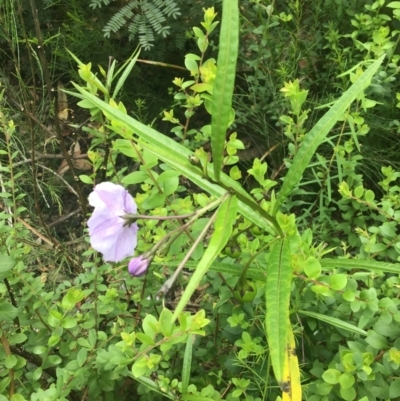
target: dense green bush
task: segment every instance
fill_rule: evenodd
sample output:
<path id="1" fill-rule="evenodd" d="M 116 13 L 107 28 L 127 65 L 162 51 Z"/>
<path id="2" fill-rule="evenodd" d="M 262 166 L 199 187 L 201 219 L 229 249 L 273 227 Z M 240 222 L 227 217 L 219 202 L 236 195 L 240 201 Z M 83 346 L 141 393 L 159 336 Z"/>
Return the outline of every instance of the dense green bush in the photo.
<path id="1" fill-rule="evenodd" d="M 46 105 L 52 81 L 43 58 L 29 76 L 33 83 L 39 73 L 45 98 L 37 99 L 21 70 L 12 81 L 1 79 L 0 116 L 0 184 L 2 189 L 0 215 L 0 400 L 115 400 L 136 398 L 144 400 L 312 400 L 400 400 L 399 284 L 399 175 L 395 163 L 373 159 L 368 146 L 396 126 L 397 94 L 397 18 L 400 8 L 398 2 L 337 2 L 337 15 L 328 14 L 333 2 L 276 2 L 275 8 L 263 1 L 243 2 L 240 32 L 237 3 L 225 0 L 222 18 L 213 8 L 205 8 L 202 22 L 193 29 L 193 48 L 182 61 L 186 71 L 172 79 L 169 104 L 162 116 L 167 134 L 151 128 L 140 100 L 134 118 L 126 101 L 130 77 L 138 67 L 139 51 L 131 52 L 124 64 L 111 60 L 107 68 L 97 67 L 91 58 L 67 51 L 69 63 L 77 65 L 75 89 L 65 92 L 89 118 L 67 125 L 57 102 Z M 139 231 L 134 260 L 103 261 L 92 232 L 85 231 L 88 208 L 86 198 L 100 182 L 112 182 L 128 188 L 138 206 L 137 214 L 126 216 L 128 227 L 137 220 Z M 247 135 L 270 148 L 245 162 Z M 389 141 L 379 144 L 388 156 L 396 154 Z M 17 38 L 20 33 L 9 30 L 2 36 Z M 137 270 L 147 269 L 145 277 L 134 277 Z M 377 115 L 388 122 L 376 128 Z M 110 206 L 104 220 L 105 227 L 113 211 Z M 211 39 L 220 31 L 218 47 Z M 321 67 L 321 57 L 332 63 Z M 247 40 L 238 45 L 239 35 Z"/>

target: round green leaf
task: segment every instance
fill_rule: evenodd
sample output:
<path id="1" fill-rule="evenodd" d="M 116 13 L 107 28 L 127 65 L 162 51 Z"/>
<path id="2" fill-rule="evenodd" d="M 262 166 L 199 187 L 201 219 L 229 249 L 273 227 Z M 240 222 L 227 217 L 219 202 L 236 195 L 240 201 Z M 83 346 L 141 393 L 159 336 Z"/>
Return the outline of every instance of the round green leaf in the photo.
<path id="1" fill-rule="evenodd" d="M 48 345 L 51 347 L 55 346 L 60 340 L 61 339 L 60 336 L 56 335 L 51 335 L 53 336 L 50 336 L 48 341 Z"/>
<path id="2" fill-rule="evenodd" d="M 86 175 L 79 175 L 79 178 L 83 183 L 91 185 L 94 183 L 92 178 Z"/>
<path id="3" fill-rule="evenodd" d="M 37 355 L 39 355 L 43 354 L 47 352 L 47 348 L 44 346 L 36 346 L 33 350 L 32 352 Z"/>
<path id="4" fill-rule="evenodd" d="M 351 401 L 355 399 L 356 395 L 356 393 L 354 387 L 349 387 L 345 389 L 341 387 L 340 389 L 340 393 L 343 399 L 347 401 Z"/>
<path id="5" fill-rule="evenodd" d="M 39 380 L 42 374 L 42 369 L 43 368 L 39 367 L 32 373 L 32 380 L 35 381 Z"/>
<path id="6" fill-rule="evenodd" d="M 391 399 L 395 399 L 398 397 L 400 397 L 400 380 L 393 380 L 390 385 L 389 388 L 389 398 Z"/>
<path id="7" fill-rule="evenodd" d="M 17 361 L 17 359 L 15 355 L 8 355 L 5 360 L 5 366 L 7 369 L 11 369 L 16 365 Z"/>
<path id="8" fill-rule="evenodd" d="M 355 379 L 354 376 L 348 373 L 344 373 L 340 376 L 339 380 L 340 386 L 345 389 L 349 388 L 350 387 L 355 383 Z"/>
<path id="9" fill-rule="evenodd" d="M 333 290 L 342 290 L 347 284 L 347 276 L 344 274 L 337 274 L 330 276 L 330 285 Z"/>
<path id="10" fill-rule="evenodd" d="M 321 272 L 321 265 L 319 261 L 314 257 L 309 257 L 306 261 L 304 267 L 304 271 L 307 276 L 308 277 L 312 279 L 316 279 L 320 276 Z"/>
<path id="11" fill-rule="evenodd" d="M 323 373 L 322 377 L 325 382 L 331 384 L 335 384 L 339 383 L 339 378 L 340 380 L 341 373 L 339 370 L 333 369 L 329 369 Z"/>
<path id="12" fill-rule="evenodd" d="M 61 325 L 64 328 L 69 329 L 75 327 L 77 324 L 77 322 L 75 318 L 71 317 L 67 317 L 62 320 Z"/>
<path id="13" fill-rule="evenodd" d="M 355 300 L 355 293 L 352 291 L 349 290 L 345 291 L 342 295 L 343 299 L 349 302 L 351 302 Z"/>

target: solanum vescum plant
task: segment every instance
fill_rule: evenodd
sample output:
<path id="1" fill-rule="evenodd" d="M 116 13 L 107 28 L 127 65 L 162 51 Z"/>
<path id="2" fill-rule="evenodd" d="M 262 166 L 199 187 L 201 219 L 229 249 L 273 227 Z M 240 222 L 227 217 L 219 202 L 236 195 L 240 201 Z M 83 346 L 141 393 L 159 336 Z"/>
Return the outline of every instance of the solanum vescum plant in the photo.
<path id="1" fill-rule="evenodd" d="M 332 9 L 332 3 L 304 4 L 294 1 L 284 5 L 228 0 L 202 8 L 202 23 L 190 30 L 191 48 L 176 65 L 151 60 L 139 48 L 123 63 L 111 58 L 107 69 L 95 67 L 90 58 L 54 47 L 54 56 L 69 58 L 78 68 L 73 82 L 53 100 L 51 70 L 45 52 L 56 38 L 42 34 L 38 8 L 32 3 L 32 25 L 36 37 L 25 29 L 21 5 L 7 0 L 0 8 L 3 26 L 0 39 L 11 47 L 11 60 L 19 65 L 20 44 L 25 42 L 32 78 L 24 68 L 17 68 L 12 80 L 1 78 L 0 119 L 1 130 L 0 167 L 0 400 L 165 400 L 308 400 L 313 401 L 348 400 L 368 401 L 400 399 L 399 234 L 400 208 L 397 166 L 381 161 L 373 176 L 368 174 L 372 162 L 366 153 L 379 116 L 384 114 L 392 135 L 397 135 L 398 121 L 388 112 L 399 106 L 396 89 L 398 33 L 390 23 L 399 18 L 400 3 L 380 0 L 359 6 L 336 0 L 337 16 L 318 14 Z M 166 109 L 153 121 L 146 116 L 144 102 L 136 98 L 135 109 L 129 97 L 131 77 L 142 72 L 141 67 L 175 68 Z M 136 19 L 141 6 L 154 30 L 176 11 L 176 4 L 152 0 L 146 5 L 131 1 L 119 11 L 121 20 Z M 270 149 L 250 158 L 244 130 L 257 131 L 260 126 L 268 127 L 255 141 L 269 140 Z M 51 107 L 41 109 L 54 123 L 54 128 L 37 112 L 39 81 Z M 78 98 L 76 109 L 88 114 L 86 120 L 69 122 L 66 101 L 71 103 Z M 302 23 L 315 35 L 315 54 L 302 50 L 300 38 L 310 44 Z M 69 3 L 71 20 L 78 23 L 80 1 Z M 318 56 L 332 63 L 330 71 L 320 66 Z M 48 1 L 45 8 L 51 12 L 56 5 Z M 275 91 L 274 100 L 265 91 L 266 87 Z M 148 76 L 139 84 L 152 86 Z M 283 57 L 276 65 L 274 51 Z M 341 25 L 347 14 L 351 23 Z M 310 23 L 328 17 L 326 23 Z"/>

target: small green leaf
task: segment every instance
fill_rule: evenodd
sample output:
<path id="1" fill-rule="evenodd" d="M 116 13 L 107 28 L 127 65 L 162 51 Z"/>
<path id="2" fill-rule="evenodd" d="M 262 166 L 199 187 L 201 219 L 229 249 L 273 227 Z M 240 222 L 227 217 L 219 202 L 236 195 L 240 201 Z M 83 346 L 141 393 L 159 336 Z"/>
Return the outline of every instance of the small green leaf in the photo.
<path id="1" fill-rule="evenodd" d="M 17 364 L 17 360 L 16 356 L 11 354 L 12 355 L 8 355 L 5 359 L 5 365 L 4 365 L 7 369 L 11 369 Z"/>
<path id="2" fill-rule="evenodd" d="M 8 276 L 13 268 L 16 264 L 16 260 L 9 256 L 4 254 L 0 254 L 0 280 L 2 280 Z"/>
<path id="3" fill-rule="evenodd" d="M 42 374 L 42 369 L 43 368 L 39 367 L 33 371 L 32 375 L 32 379 L 33 381 L 37 381 L 41 378 Z"/>
<path id="4" fill-rule="evenodd" d="M 340 376 L 339 380 L 340 386 L 345 389 L 349 388 L 350 387 L 355 383 L 355 379 L 354 376 L 348 373 L 344 373 Z"/>
<path id="5" fill-rule="evenodd" d="M 304 267 L 304 271 L 308 278 L 312 279 L 316 279 L 320 276 L 321 272 L 321 265 L 319 261 L 314 257 L 309 257 L 306 261 Z"/>
<path id="6" fill-rule="evenodd" d="M 88 351 L 87 350 L 86 348 L 81 348 L 78 352 L 77 357 L 76 355 L 76 360 L 78 364 L 79 367 L 82 367 L 84 364 L 86 360 Z"/>
<path id="7" fill-rule="evenodd" d="M 93 179 L 90 176 L 86 175 L 79 175 L 79 179 L 84 183 L 86 184 L 93 185 L 94 183 Z"/>
<path id="8" fill-rule="evenodd" d="M 350 387 L 346 388 L 340 387 L 340 394 L 342 398 L 346 401 L 353 401 L 356 397 L 356 392 L 354 388 L 355 387 Z"/>
<path id="9" fill-rule="evenodd" d="M 61 363 L 62 362 L 62 358 L 58 355 L 50 355 L 49 357 L 48 355 L 47 361 L 53 365 L 57 365 Z"/>
<path id="10" fill-rule="evenodd" d="M 32 352 L 37 355 L 41 355 L 47 352 L 47 347 L 43 346 L 36 346 L 33 350 Z"/>
<path id="11" fill-rule="evenodd" d="M 339 370 L 335 369 L 329 369 L 323 373 L 322 377 L 325 382 L 333 385 L 339 383 L 341 373 Z"/>
<path id="12" fill-rule="evenodd" d="M 75 318 L 71 317 L 66 317 L 61 321 L 61 325 L 63 328 L 70 329 L 76 326 L 77 324 L 77 322 Z"/>
<path id="13" fill-rule="evenodd" d="M 334 290 L 341 290 L 346 287 L 347 283 L 347 276 L 344 274 L 336 274 L 331 276 L 330 276 L 329 280 L 330 284 L 330 287 Z"/>
<path id="14" fill-rule="evenodd" d="M 136 338 L 142 342 L 144 344 L 148 346 L 155 345 L 155 341 L 149 336 L 143 333 L 136 333 Z"/>
<path id="15" fill-rule="evenodd" d="M 170 337 L 172 334 L 174 327 L 173 319 L 173 315 L 171 311 L 167 308 L 163 308 L 159 318 L 159 326 L 162 334 L 166 337 Z"/>
<path id="16" fill-rule="evenodd" d="M 11 321 L 18 316 L 18 309 L 16 308 L 10 303 L 6 301 L 0 300 L 0 321 Z"/>

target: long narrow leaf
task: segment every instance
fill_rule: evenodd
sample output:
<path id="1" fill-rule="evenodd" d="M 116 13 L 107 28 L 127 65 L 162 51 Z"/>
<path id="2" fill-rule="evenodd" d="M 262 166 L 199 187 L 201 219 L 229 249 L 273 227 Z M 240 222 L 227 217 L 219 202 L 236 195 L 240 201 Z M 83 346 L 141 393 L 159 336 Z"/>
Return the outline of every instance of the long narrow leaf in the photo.
<path id="1" fill-rule="evenodd" d="M 360 334 L 366 336 L 367 332 L 360 328 L 339 319 L 330 316 L 324 315 L 318 313 L 300 310 L 298 310 L 298 313 L 308 316 L 332 325 L 333 326 L 349 331 L 350 331 L 356 334 Z"/>
<path id="2" fill-rule="evenodd" d="M 284 201 L 299 182 L 304 171 L 307 167 L 316 150 L 334 125 L 360 93 L 369 85 L 370 81 L 382 62 L 385 56 L 381 56 L 378 60 L 373 63 L 359 78 L 336 102 L 330 109 L 316 124 L 312 129 L 305 137 L 295 157 L 285 178 L 281 189 L 277 197 L 274 209 L 273 215 L 275 215 Z"/>
<path id="3" fill-rule="evenodd" d="M 182 371 L 182 394 L 187 394 L 190 379 L 191 367 L 192 362 L 193 344 L 195 339 L 195 335 L 193 334 L 189 334 L 188 336 L 184 355 Z"/>
<path id="4" fill-rule="evenodd" d="M 281 387 L 282 387 L 282 401 L 302 401 L 302 395 L 300 377 L 300 372 L 298 360 L 296 353 L 296 347 L 293 332 L 289 321 L 288 324 L 288 336 L 287 341 L 286 354 L 283 383 Z"/>
<path id="5" fill-rule="evenodd" d="M 281 386 L 283 385 L 283 376 L 286 353 L 286 348 L 288 333 L 289 310 L 292 275 L 292 269 L 290 249 L 287 238 L 282 238 L 272 248 L 268 263 L 267 275 L 265 292 L 266 298 L 266 333 L 268 338 L 268 342 L 271 361 L 276 379 Z"/>
<path id="6" fill-rule="evenodd" d="M 201 280 L 213 262 L 218 256 L 227 243 L 231 235 L 233 226 L 236 220 L 237 206 L 237 198 L 234 196 L 230 196 L 221 204 L 218 210 L 214 226 L 214 230 L 208 246 L 205 251 L 202 258 L 199 262 L 197 267 L 190 280 L 174 312 L 173 319 L 176 320 L 187 304 L 198 286 Z"/>
<path id="7" fill-rule="evenodd" d="M 224 0 L 223 2 L 221 27 L 216 77 L 213 88 L 212 105 L 211 140 L 214 169 L 214 173 L 217 181 L 219 181 L 222 168 L 224 145 L 231 112 L 232 100 L 236 70 L 236 64 L 238 55 L 239 37 L 239 19 L 238 0 Z"/>
<path id="8" fill-rule="evenodd" d="M 75 84 L 74 85 L 80 94 L 65 91 L 72 95 L 88 101 L 94 106 L 98 107 L 111 119 L 116 121 L 128 131 L 132 131 L 146 142 L 142 142 L 141 146 L 149 151 L 204 190 L 209 193 L 217 197 L 221 197 L 227 190 L 232 189 L 243 199 L 247 199 L 250 203 L 246 204 L 241 199 L 239 202 L 239 211 L 244 217 L 264 230 L 273 233 L 272 226 L 276 228 L 277 224 L 275 219 L 270 216 L 266 216 L 266 212 L 260 216 L 260 207 L 256 204 L 251 196 L 242 187 L 239 183 L 235 181 L 225 174 L 221 173 L 220 180 L 221 185 L 212 182 L 204 177 L 204 174 L 199 167 L 193 165 L 188 161 L 194 154 L 183 146 L 177 143 L 173 140 L 150 127 L 143 124 L 114 107 L 106 103 L 83 88 Z M 207 172 L 208 176 L 215 181 L 213 167 L 209 166 Z"/>
<path id="9" fill-rule="evenodd" d="M 357 269 L 362 269 L 372 271 L 389 273 L 400 274 L 400 263 L 392 263 L 382 262 L 371 260 L 347 259 L 334 259 L 324 258 L 320 260 L 321 265 L 324 270 L 330 270 L 334 268 Z"/>

